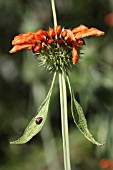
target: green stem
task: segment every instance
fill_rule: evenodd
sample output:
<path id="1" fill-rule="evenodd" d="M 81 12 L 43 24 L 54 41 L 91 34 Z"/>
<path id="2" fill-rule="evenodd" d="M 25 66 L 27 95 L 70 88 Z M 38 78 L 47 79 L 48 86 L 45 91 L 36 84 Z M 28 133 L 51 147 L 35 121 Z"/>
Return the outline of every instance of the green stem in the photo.
<path id="1" fill-rule="evenodd" d="M 54 24 L 54 28 L 56 28 L 57 24 L 56 9 L 55 8 L 55 1 L 53 0 L 51 0 L 52 11 L 53 15 Z"/>
<path id="2" fill-rule="evenodd" d="M 63 73 L 59 73 L 59 82 L 60 94 L 60 98 L 61 112 L 61 116 L 62 132 L 63 146 L 64 162 L 64 169 L 67 170 L 71 170 L 70 158 L 69 143 L 69 137 L 68 128 L 68 124 L 67 109 L 67 98 L 66 89 L 65 78 Z"/>
<path id="3" fill-rule="evenodd" d="M 68 125 L 67 110 L 67 96 L 66 89 L 65 78 L 63 73 L 59 73 L 59 83 L 60 93 L 60 97 L 61 113 L 61 118 L 62 132 L 63 146 L 64 162 L 64 169 L 67 170 L 71 170 L 70 157 L 69 144 L 69 140 Z M 51 1 L 53 16 L 54 24 L 54 28 L 56 28 L 57 24 L 57 19 L 56 15 L 55 2 L 56 1 L 52 0 Z"/>

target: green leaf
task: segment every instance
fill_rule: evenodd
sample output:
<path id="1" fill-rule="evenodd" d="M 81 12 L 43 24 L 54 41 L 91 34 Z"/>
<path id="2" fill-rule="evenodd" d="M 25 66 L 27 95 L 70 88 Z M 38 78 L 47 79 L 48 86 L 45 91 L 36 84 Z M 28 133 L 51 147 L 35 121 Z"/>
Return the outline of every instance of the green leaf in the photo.
<path id="1" fill-rule="evenodd" d="M 41 130 L 45 122 L 47 115 L 49 105 L 50 101 L 50 99 L 52 92 L 53 86 L 55 81 L 56 73 L 54 73 L 53 80 L 51 86 L 51 87 L 46 98 L 40 107 L 37 112 L 37 115 L 34 117 L 32 119 L 25 130 L 22 136 L 22 137 L 19 138 L 19 139 L 9 143 L 12 144 L 22 144 L 27 142 Z M 37 124 L 36 122 L 37 119 Z"/>
<path id="2" fill-rule="evenodd" d="M 83 110 L 79 103 L 78 103 L 74 97 L 74 93 L 71 87 L 69 78 L 67 75 L 67 79 L 69 87 L 69 88 L 71 95 L 71 109 L 73 118 L 75 123 L 79 130 L 83 133 L 86 138 L 94 144 L 98 145 L 99 146 L 104 145 L 100 143 L 99 143 L 94 139 L 89 131 L 87 126 L 87 122 L 85 118 Z"/>

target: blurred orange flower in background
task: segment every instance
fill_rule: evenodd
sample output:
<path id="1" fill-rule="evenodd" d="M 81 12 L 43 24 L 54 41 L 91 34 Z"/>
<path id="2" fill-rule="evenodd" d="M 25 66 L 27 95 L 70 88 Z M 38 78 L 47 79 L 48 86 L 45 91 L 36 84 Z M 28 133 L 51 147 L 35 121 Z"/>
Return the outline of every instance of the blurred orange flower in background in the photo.
<path id="1" fill-rule="evenodd" d="M 102 159 L 101 161 L 100 159 L 99 166 L 100 168 L 107 169 L 113 169 L 113 161 L 108 159 Z"/>
<path id="2" fill-rule="evenodd" d="M 105 17 L 104 21 L 107 26 L 112 27 L 113 27 L 113 12 L 109 13 L 105 16 Z"/>

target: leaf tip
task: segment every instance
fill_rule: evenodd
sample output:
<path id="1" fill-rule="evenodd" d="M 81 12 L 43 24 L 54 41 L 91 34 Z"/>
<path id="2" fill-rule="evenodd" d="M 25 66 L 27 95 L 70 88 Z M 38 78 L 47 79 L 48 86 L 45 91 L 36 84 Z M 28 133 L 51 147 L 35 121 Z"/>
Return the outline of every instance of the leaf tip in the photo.
<path id="1" fill-rule="evenodd" d="M 22 141 L 20 137 L 18 140 L 12 141 L 11 140 L 10 144 L 17 144 L 15 145 L 20 144 L 24 144 L 28 141 Z"/>
<path id="2" fill-rule="evenodd" d="M 11 141 L 10 144 L 16 144 L 15 141 Z"/>
<path id="3" fill-rule="evenodd" d="M 105 143 L 105 142 L 102 143 L 97 146 L 101 146 L 100 147 L 106 144 Z"/>

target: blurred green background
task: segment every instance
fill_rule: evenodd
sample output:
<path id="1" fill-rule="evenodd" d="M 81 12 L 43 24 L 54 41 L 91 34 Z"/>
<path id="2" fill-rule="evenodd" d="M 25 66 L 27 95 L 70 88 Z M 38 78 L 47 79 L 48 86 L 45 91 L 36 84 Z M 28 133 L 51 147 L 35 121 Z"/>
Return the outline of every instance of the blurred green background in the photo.
<path id="1" fill-rule="evenodd" d="M 34 32 L 41 28 L 46 30 L 50 27 L 53 27 L 52 13 L 50 0 L 0 0 L 0 170 L 63 170 L 63 160 L 62 147 L 61 128 L 60 113 L 58 80 L 56 81 L 53 92 L 50 104 L 48 116 L 47 120 L 42 131 L 29 142 L 23 145 L 10 145 L 9 142 L 21 136 L 30 119 L 34 116 L 38 108 L 46 96 L 52 80 L 52 75 L 43 68 L 39 66 L 31 52 L 26 50 L 10 55 L 8 51 L 12 48 L 11 42 L 13 37 L 21 33 L 32 31 Z M 105 36 L 99 37 L 93 37 L 85 38 L 86 44 L 82 50 L 84 54 L 82 55 L 78 65 L 70 72 L 70 75 L 76 99 L 79 101 L 83 108 L 88 122 L 88 127 L 95 138 L 100 142 L 105 142 L 105 146 L 98 147 L 89 142 L 79 131 L 76 127 L 73 121 L 70 110 L 70 94 L 68 94 L 68 109 L 69 121 L 70 143 L 72 170 L 100 170 L 98 164 L 101 159 L 106 158 L 112 160 L 113 158 L 113 12 L 113 0 L 56 0 L 56 6 L 58 21 L 58 23 L 66 28 L 73 28 L 81 24 L 83 24 L 89 27 L 96 27 L 101 30 L 105 31 Z"/>

